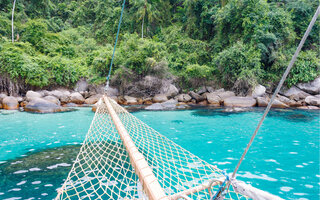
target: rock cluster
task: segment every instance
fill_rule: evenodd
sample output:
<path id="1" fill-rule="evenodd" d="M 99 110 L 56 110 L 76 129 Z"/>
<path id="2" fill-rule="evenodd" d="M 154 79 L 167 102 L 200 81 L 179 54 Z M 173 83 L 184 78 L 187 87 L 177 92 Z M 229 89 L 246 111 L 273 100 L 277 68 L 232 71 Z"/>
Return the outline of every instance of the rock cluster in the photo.
<path id="1" fill-rule="evenodd" d="M 90 88 L 85 82 L 81 81 L 76 85 L 75 91 L 71 91 L 66 89 L 58 89 L 51 91 L 41 90 L 43 91 L 28 91 L 24 97 L 15 97 L 4 94 L 0 94 L 0 108 L 9 110 L 18 109 L 24 109 L 25 111 L 41 113 L 69 111 L 68 107 L 72 107 L 89 105 L 93 105 L 97 103 L 104 93 L 120 104 L 127 105 L 152 105 L 145 108 L 151 110 L 164 110 L 181 108 L 185 108 L 193 104 L 204 105 L 218 107 L 223 106 L 231 108 L 243 108 L 256 106 L 261 107 L 266 107 L 270 100 L 271 94 L 266 92 L 266 88 L 261 85 L 257 85 L 246 97 L 238 96 L 233 92 L 222 89 L 215 90 L 211 87 L 205 86 L 196 91 L 191 91 L 179 94 L 179 90 L 170 82 L 162 85 L 159 89 L 159 93 L 147 97 L 127 96 L 129 95 L 121 96 L 116 88 L 109 87 L 106 92 L 103 87 Z M 286 108 L 293 107 L 301 109 L 319 109 L 320 105 L 320 77 L 309 83 L 298 84 L 286 90 L 280 92 L 273 103 L 272 107 L 277 108 Z M 147 79 L 143 81 L 151 81 Z"/>

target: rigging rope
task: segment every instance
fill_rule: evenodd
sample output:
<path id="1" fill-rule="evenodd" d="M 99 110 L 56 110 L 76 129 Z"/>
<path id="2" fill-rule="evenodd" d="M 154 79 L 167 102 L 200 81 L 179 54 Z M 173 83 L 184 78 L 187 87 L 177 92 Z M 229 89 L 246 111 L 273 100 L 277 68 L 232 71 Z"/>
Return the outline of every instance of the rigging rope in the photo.
<path id="1" fill-rule="evenodd" d="M 112 67 L 115 53 L 116 48 L 119 34 L 122 20 L 123 15 L 125 6 L 125 0 L 123 0 L 123 2 L 120 18 L 118 26 L 116 38 L 114 47 L 111 61 L 109 69 L 108 75 L 106 79 L 107 83 L 106 84 L 105 90 L 108 89 L 109 85 L 109 81 L 111 74 Z"/>
<path id="2" fill-rule="evenodd" d="M 313 25 L 314 25 L 316 20 L 320 13 L 320 7 L 319 5 L 306 31 L 297 48 L 295 53 L 292 58 L 278 85 L 274 93 L 273 94 L 271 99 L 266 108 L 264 113 L 257 126 L 251 138 L 236 167 L 231 177 L 231 179 L 227 184 L 225 188 L 229 188 L 229 187 L 231 183 L 229 182 L 234 179 L 239 168 L 251 145 L 260 128 L 272 105 L 284 82 L 290 71 L 293 66 L 293 65 L 296 60 L 301 49 L 305 42 L 305 41 L 309 34 L 312 29 Z M 222 192 L 220 192 L 218 196 L 222 194 Z"/>

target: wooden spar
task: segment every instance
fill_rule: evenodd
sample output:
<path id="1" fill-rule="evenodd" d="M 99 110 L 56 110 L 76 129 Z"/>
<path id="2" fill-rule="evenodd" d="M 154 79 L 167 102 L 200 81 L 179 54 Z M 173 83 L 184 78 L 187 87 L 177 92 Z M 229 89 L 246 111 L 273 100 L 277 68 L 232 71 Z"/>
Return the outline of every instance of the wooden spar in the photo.
<path id="1" fill-rule="evenodd" d="M 144 157 L 138 150 L 124 126 L 116 113 L 113 108 L 109 100 L 106 96 L 102 96 L 107 107 L 109 113 L 113 121 L 123 143 L 129 155 L 130 161 L 133 166 L 138 177 L 142 185 L 144 190 L 149 198 L 149 199 L 154 200 L 169 200 L 160 184 L 157 179 L 154 175 L 151 168 L 148 164 Z"/>

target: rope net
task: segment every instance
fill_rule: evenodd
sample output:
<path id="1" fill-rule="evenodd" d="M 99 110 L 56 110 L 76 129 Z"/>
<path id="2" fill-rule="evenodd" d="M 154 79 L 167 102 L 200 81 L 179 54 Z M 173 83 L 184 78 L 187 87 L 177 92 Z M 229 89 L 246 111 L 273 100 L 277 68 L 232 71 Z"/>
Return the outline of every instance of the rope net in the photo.
<path id="1" fill-rule="evenodd" d="M 140 180 L 130 159 L 127 149 L 121 139 L 114 123 L 107 108 L 106 102 L 100 99 L 95 115 L 85 140 L 69 174 L 63 185 L 58 191 L 57 199 L 152 199 L 146 194 L 142 185 L 144 180 Z M 218 190 L 220 182 L 214 182 L 211 188 L 207 186 L 214 180 L 224 180 L 225 178 L 221 170 L 209 164 L 173 142 L 150 127 L 132 115 L 110 98 L 108 98 L 109 102 L 138 150 L 144 157 L 167 197 L 166 199 L 209 199 Z M 245 199 L 247 198 L 235 192 L 231 186 L 224 199 Z M 199 189 L 190 192 L 194 187 Z M 198 188 L 202 185 L 202 189 Z"/>

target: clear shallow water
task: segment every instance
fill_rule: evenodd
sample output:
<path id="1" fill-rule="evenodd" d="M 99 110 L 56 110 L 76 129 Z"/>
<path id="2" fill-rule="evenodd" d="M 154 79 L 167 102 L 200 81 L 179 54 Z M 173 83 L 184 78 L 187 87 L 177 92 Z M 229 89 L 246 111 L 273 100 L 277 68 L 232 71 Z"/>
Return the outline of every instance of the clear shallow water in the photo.
<path id="1" fill-rule="evenodd" d="M 63 182 L 79 149 L 79 145 L 84 139 L 94 114 L 87 108 L 82 108 L 74 112 L 41 115 L 22 112 L 7 112 L 0 114 L 0 199 L 51 199 L 55 197 L 55 190 Z M 316 111 L 299 111 L 287 110 L 279 111 L 273 110 L 267 118 L 240 169 L 238 178 L 259 188 L 280 196 L 286 199 L 319 199 L 319 148 L 320 114 Z M 233 170 L 262 114 L 261 109 L 253 112 L 235 113 L 225 113 L 218 110 L 199 109 L 195 110 L 175 111 L 140 111 L 133 114 L 167 137 L 206 161 L 230 172 Z"/>

